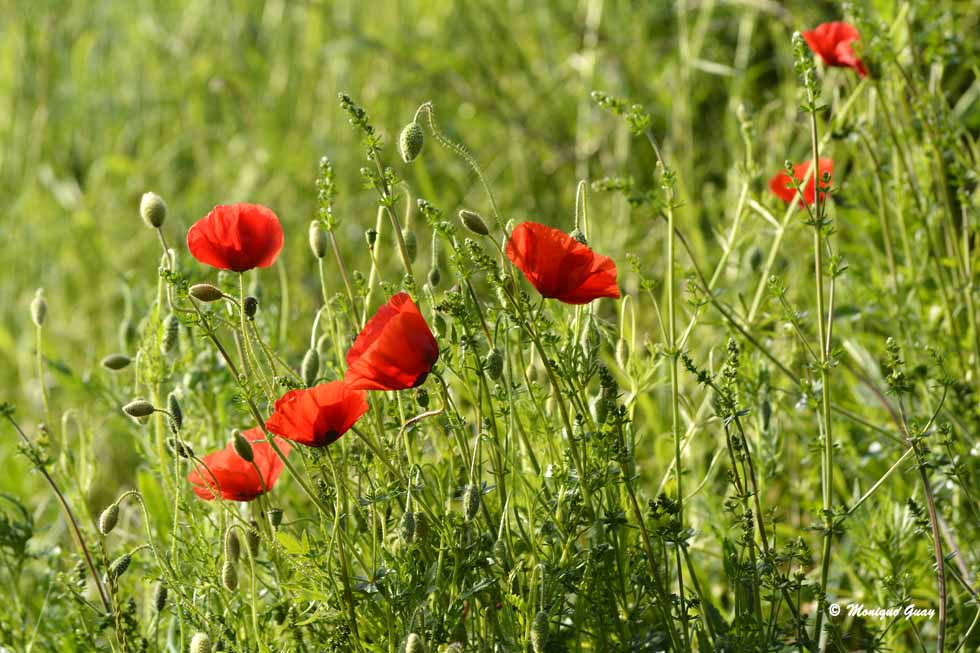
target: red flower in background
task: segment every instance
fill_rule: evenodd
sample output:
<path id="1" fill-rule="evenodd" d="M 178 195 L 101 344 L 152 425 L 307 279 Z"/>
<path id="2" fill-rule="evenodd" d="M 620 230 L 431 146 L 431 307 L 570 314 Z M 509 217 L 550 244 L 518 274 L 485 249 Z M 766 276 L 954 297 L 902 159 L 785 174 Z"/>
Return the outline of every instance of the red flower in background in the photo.
<path id="1" fill-rule="evenodd" d="M 801 33 L 811 50 L 821 58 L 827 66 L 852 68 L 862 77 L 867 76 L 868 72 L 864 65 L 853 50 L 852 43 L 860 38 L 858 30 L 853 26 L 844 22 L 828 22 L 820 25 L 813 30 Z"/>
<path id="2" fill-rule="evenodd" d="M 350 388 L 368 390 L 400 390 L 419 386 L 423 383 L 439 355 L 438 345 L 419 309 L 408 294 L 401 292 L 392 297 L 385 305 L 381 306 L 364 327 L 346 356 L 348 366 L 345 381 Z"/>
<path id="3" fill-rule="evenodd" d="M 260 428 L 253 428 L 241 434 L 251 443 L 254 460 L 254 464 L 241 458 L 235 450 L 233 441 L 229 442 L 225 449 L 209 454 L 202 459 L 205 469 L 198 465 L 189 474 L 187 479 L 194 487 L 195 494 L 205 500 L 213 500 L 217 491 L 225 500 L 242 501 L 250 501 L 262 494 L 271 490 L 285 465 L 265 438 Z M 276 443 L 284 455 L 288 455 L 291 448 L 288 442 L 281 441 Z"/>
<path id="4" fill-rule="evenodd" d="M 344 434 L 369 409 L 364 392 L 350 389 L 343 381 L 334 381 L 310 388 L 289 391 L 276 402 L 274 411 L 266 423 L 266 428 L 271 432 L 298 443 L 313 447 L 320 447 L 331 444 Z"/>
<path id="5" fill-rule="evenodd" d="M 513 264 L 520 269 L 542 296 L 555 299 L 570 304 L 586 304 L 600 297 L 620 298 L 620 292 L 617 283 L 617 269 L 612 259 L 597 254 L 588 247 L 562 231 L 534 222 L 523 222 L 512 231 L 506 246 L 506 254 Z"/>
<path id="6" fill-rule="evenodd" d="M 769 183 L 770 190 L 778 197 L 788 204 L 798 195 L 797 191 L 790 183 L 790 176 L 783 170 L 772 177 Z M 793 169 L 793 178 L 800 185 L 811 168 L 812 160 L 807 162 L 795 165 Z M 834 162 L 830 159 L 820 158 L 817 175 L 820 179 L 821 184 L 824 173 L 833 174 Z M 815 195 L 815 184 L 817 180 L 811 177 L 804 190 L 804 200 L 808 206 L 813 204 Z M 822 203 L 825 199 L 826 193 L 822 191 L 820 197 Z"/>
<path id="7" fill-rule="evenodd" d="M 198 261 L 220 269 L 242 272 L 258 267 L 269 267 L 276 261 L 283 244 L 283 232 L 277 216 L 269 209 L 260 205 L 240 203 L 231 205 L 219 205 L 192 226 L 187 235 L 188 249 Z"/>

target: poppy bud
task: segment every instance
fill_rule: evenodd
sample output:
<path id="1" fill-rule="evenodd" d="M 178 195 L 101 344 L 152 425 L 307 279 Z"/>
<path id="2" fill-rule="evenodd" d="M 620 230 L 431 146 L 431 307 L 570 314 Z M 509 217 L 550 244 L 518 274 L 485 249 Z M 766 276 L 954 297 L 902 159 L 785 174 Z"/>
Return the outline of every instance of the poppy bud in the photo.
<path id="1" fill-rule="evenodd" d="M 416 158 L 423 148 L 424 142 L 424 133 L 422 128 L 417 121 L 413 121 L 404 127 L 400 134 L 399 139 L 398 146 L 400 154 L 405 163 L 410 163 Z"/>
<path id="2" fill-rule="evenodd" d="M 464 209 L 459 211 L 459 217 L 464 226 L 471 231 L 476 234 L 485 236 L 489 234 L 488 228 L 483 218 L 477 212 Z"/>
<path id="3" fill-rule="evenodd" d="M 165 608 L 168 594 L 167 586 L 162 582 L 157 584 L 154 593 L 154 605 L 156 612 L 160 613 Z"/>
<path id="4" fill-rule="evenodd" d="M 107 535 L 113 530 L 116 525 L 118 520 L 119 510 L 119 504 L 113 503 L 104 510 L 101 514 L 98 521 L 98 529 L 103 535 Z"/>
<path id="5" fill-rule="evenodd" d="M 30 308 L 32 320 L 37 327 L 42 327 L 46 317 L 47 311 L 47 304 L 43 290 L 39 288 L 36 292 Z"/>
<path id="6" fill-rule="evenodd" d="M 189 293 L 193 298 L 203 302 L 211 302 L 220 300 L 224 297 L 224 293 L 214 285 L 205 283 L 201 283 L 190 286 Z"/>
<path id="7" fill-rule="evenodd" d="M 329 353 L 330 341 L 329 337 L 324 333 L 317 341 L 316 348 L 320 356 L 324 356 Z"/>
<path id="8" fill-rule="evenodd" d="M 410 511 L 406 511 L 402 517 L 400 525 L 400 533 L 403 540 L 407 543 L 412 543 L 414 540 L 416 532 L 416 522 L 414 513 Z"/>
<path id="9" fill-rule="evenodd" d="M 252 446 L 239 430 L 235 429 L 232 433 L 234 449 L 238 456 L 247 462 L 251 463 L 254 459 L 254 454 Z"/>
<path id="10" fill-rule="evenodd" d="M 468 484 L 465 489 L 463 497 L 463 513 L 465 521 L 472 521 L 476 516 L 480 506 L 481 499 L 479 486 L 472 484 Z"/>
<path id="11" fill-rule="evenodd" d="M 303 359 L 301 367 L 301 375 L 305 384 L 308 388 L 314 385 L 318 375 L 319 369 L 319 357 L 316 348 L 311 348 L 306 353 Z"/>
<path id="12" fill-rule="evenodd" d="M 415 395 L 416 401 L 419 406 L 424 409 L 428 407 L 429 403 L 429 395 L 427 391 L 423 388 L 417 388 Z"/>
<path id="13" fill-rule="evenodd" d="M 532 623 L 530 640 L 534 653 L 543 653 L 547 644 L 549 633 L 549 625 L 548 614 L 544 611 L 539 611 L 535 616 Z"/>
<path id="14" fill-rule="evenodd" d="M 124 412 L 131 417 L 137 418 L 149 416 L 156 410 L 153 404 L 146 400 L 138 397 L 122 407 L 123 412 Z"/>
<path id="15" fill-rule="evenodd" d="M 235 563 L 230 560 L 226 560 L 222 567 L 222 585 L 230 592 L 234 592 L 238 586 L 238 575 Z"/>
<path id="16" fill-rule="evenodd" d="M 430 270 L 428 274 L 428 279 L 429 285 L 433 288 L 437 288 L 441 280 L 441 272 L 438 266 L 433 266 Z"/>
<path id="17" fill-rule="evenodd" d="M 157 228 L 161 227 L 165 220 L 167 213 L 167 208 L 165 203 L 161 197 L 151 191 L 143 194 L 140 204 L 140 215 L 148 227 L 153 228 Z"/>
<path id="18" fill-rule="evenodd" d="M 406 640 L 405 649 L 405 653 L 423 653 L 425 649 L 423 641 L 417 633 L 410 633 Z"/>
<path id="19" fill-rule="evenodd" d="M 127 350 L 134 342 L 137 335 L 136 328 L 132 319 L 126 318 L 119 324 L 118 336 L 121 347 Z"/>
<path id="20" fill-rule="evenodd" d="M 417 239 L 413 231 L 406 229 L 402 231 L 403 240 L 405 244 L 406 253 L 410 263 L 414 263 L 415 259 L 416 259 L 418 250 Z"/>
<path id="21" fill-rule="evenodd" d="M 224 543 L 224 549 L 225 557 L 233 562 L 237 562 L 240 557 L 240 553 L 241 549 L 240 542 L 237 532 L 234 528 L 228 528 L 225 534 Z"/>
<path id="22" fill-rule="evenodd" d="M 183 458 L 189 458 L 194 456 L 193 449 L 188 445 L 177 438 L 173 437 L 167 439 L 167 444 L 169 448 L 179 456 Z"/>
<path id="23" fill-rule="evenodd" d="M 131 358 L 124 354 L 117 353 L 115 354 L 111 354 L 105 357 L 101 362 L 102 366 L 110 370 L 116 371 L 121 370 L 129 366 L 131 362 Z"/>
<path id="24" fill-rule="evenodd" d="M 495 347 L 490 350 L 485 362 L 485 369 L 492 380 L 496 381 L 500 379 L 503 371 L 504 359 L 503 353 L 499 348 Z"/>
<path id="25" fill-rule="evenodd" d="M 108 571 L 109 576 L 113 579 L 118 579 L 127 570 L 131 563 L 132 559 L 130 554 L 126 553 L 115 559 L 109 566 Z"/>
<path id="26" fill-rule="evenodd" d="M 375 244 L 377 239 L 378 233 L 375 229 L 371 228 L 365 231 L 365 240 L 369 248 L 373 248 Z"/>
<path id="27" fill-rule="evenodd" d="M 169 393 L 167 397 L 168 409 L 172 419 L 171 428 L 175 435 L 183 426 L 183 412 L 175 392 Z"/>
<path id="28" fill-rule="evenodd" d="M 207 634 L 199 632 L 192 637 L 189 650 L 190 653 L 211 653 L 211 641 Z"/>
<path id="29" fill-rule="evenodd" d="M 327 234 L 321 227 L 319 222 L 314 220 L 310 223 L 309 232 L 309 240 L 311 249 L 315 257 L 322 259 L 325 255 L 327 250 L 328 242 Z"/>
<path id="30" fill-rule="evenodd" d="M 254 296 L 249 295 L 245 297 L 243 306 L 246 317 L 250 319 L 254 318 L 259 304 L 258 299 Z"/>
<path id="31" fill-rule="evenodd" d="M 179 332 L 179 321 L 174 314 L 168 314 L 163 323 L 163 333 L 161 343 L 161 352 L 165 354 L 169 353 L 174 350 L 178 342 Z"/>
<path id="32" fill-rule="evenodd" d="M 246 532 L 246 543 L 253 558 L 258 555 L 260 543 L 260 538 L 258 528 L 258 523 L 254 520 L 250 520 L 250 527 Z"/>
<path id="33" fill-rule="evenodd" d="M 273 508 L 267 511 L 267 515 L 270 525 L 274 528 L 278 528 L 282 522 L 283 517 L 283 513 L 282 509 L 278 508 Z"/>

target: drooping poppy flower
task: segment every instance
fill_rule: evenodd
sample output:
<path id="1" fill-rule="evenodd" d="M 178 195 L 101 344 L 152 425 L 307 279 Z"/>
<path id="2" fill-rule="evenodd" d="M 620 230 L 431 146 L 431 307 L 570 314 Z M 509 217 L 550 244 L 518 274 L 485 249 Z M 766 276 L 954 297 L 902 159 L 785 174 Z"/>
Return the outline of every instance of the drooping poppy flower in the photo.
<path id="1" fill-rule="evenodd" d="M 786 171 L 782 170 L 771 178 L 769 184 L 770 190 L 778 197 L 788 204 L 797 196 L 797 190 L 790 183 L 790 178 Z M 812 160 L 793 166 L 793 177 L 797 184 L 801 184 L 809 171 Z M 830 159 L 820 158 L 816 177 L 820 178 L 821 186 L 824 173 L 833 174 L 834 162 Z M 804 189 L 803 198 L 808 206 L 813 204 L 815 196 L 815 185 L 817 181 L 812 175 Z M 826 192 L 821 192 L 820 198 L 823 202 L 826 196 Z"/>
<path id="2" fill-rule="evenodd" d="M 187 479 L 194 487 L 195 494 L 205 500 L 213 500 L 217 491 L 224 500 L 243 501 L 250 501 L 262 494 L 271 490 L 285 465 L 267 441 L 261 429 L 256 427 L 241 434 L 251 445 L 254 464 L 243 459 L 235 450 L 234 441 L 230 441 L 225 449 L 207 455 L 202 459 L 205 469 L 198 465 L 189 473 Z M 288 442 L 280 440 L 276 443 L 285 456 L 292 449 Z"/>
<path id="3" fill-rule="evenodd" d="M 289 391 L 276 402 L 274 411 L 266 423 L 266 428 L 271 432 L 298 443 L 313 447 L 320 447 L 331 444 L 342 436 L 369 408 L 363 391 L 350 389 L 343 381 L 333 381 L 310 388 Z"/>
<path id="4" fill-rule="evenodd" d="M 866 77 L 868 73 L 863 63 L 857 56 L 851 43 L 860 39 L 859 31 L 853 26 L 845 22 L 838 22 L 822 23 L 813 30 L 801 33 L 811 50 L 821 58 L 827 66 L 852 68 L 862 77 Z"/>
<path id="5" fill-rule="evenodd" d="M 364 327 L 348 353 L 346 359 L 348 366 L 344 381 L 351 389 L 374 390 L 400 390 L 419 386 L 423 383 L 439 355 L 438 345 L 419 309 L 408 294 L 401 292 L 392 297 L 385 305 L 381 306 Z"/>
<path id="6" fill-rule="evenodd" d="M 532 285 L 546 298 L 553 298 L 568 304 L 586 304 L 600 297 L 620 298 L 620 292 L 617 283 L 617 269 L 612 259 L 597 254 L 587 246 L 560 230 L 534 222 L 525 222 L 518 225 L 512 232 L 506 246 L 506 254 L 513 264 L 520 269 Z"/>
<path id="7" fill-rule="evenodd" d="M 275 262 L 283 246 L 283 232 L 276 214 L 265 206 L 243 203 L 228 205 L 219 205 L 192 226 L 187 235 L 188 250 L 198 261 L 220 269 L 242 272 L 258 267 L 269 267 Z"/>

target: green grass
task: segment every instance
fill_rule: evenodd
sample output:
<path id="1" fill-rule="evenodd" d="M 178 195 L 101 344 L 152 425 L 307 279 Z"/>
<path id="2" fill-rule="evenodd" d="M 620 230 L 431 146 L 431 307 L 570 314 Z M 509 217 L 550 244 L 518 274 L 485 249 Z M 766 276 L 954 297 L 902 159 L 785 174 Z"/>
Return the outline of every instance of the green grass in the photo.
<path id="1" fill-rule="evenodd" d="M 729 1 L 506 3 L 398 2 L 8 2 L 0 32 L 0 394 L 34 446 L 22 451 L 10 420 L 0 426 L 0 568 L 0 645 L 16 651 L 183 651 L 200 630 L 232 651 L 400 651 L 415 631 L 432 651 L 578 651 L 937 650 L 942 624 L 947 652 L 980 647 L 977 619 L 980 329 L 975 279 L 980 157 L 980 4 L 963 0 L 837 3 Z M 162 234 L 177 251 L 176 306 L 189 308 L 180 283 L 215 282 L 237 296 L 237 280 L 198 263 L 185 252 L 186 230 L 216 204 L 249 200 L 275 209 L 287 234 L 278 265 L 246 277 L 261 303 L 256 323 L 265 341 L 298 372 L 325 295 L 332 309 L 320 321 L 322 377 L 342 377 L 344 354 L 364 315 L 351 307 L 332 252 L 324 261 L 324 287 L 306 233 L 318 210 L 318 161 L 327 155 L 335 173 L 335 235 L 345 264 L 372 310 L 404 283 L 401 258 L 378 195 L 365 181 L 365 144 L 337 99 L 342 91 L 364 108 L 384 141 L 379 156 L 399 180 L 392 209 L 417 240 L 413 293 L 440 340 L 439 367 L 453 402 L 442 413 L 402 427 L 423 409 L 414 391 L 372 396 L 363 431 L 380 444 L 383 458 L 351 433 L 325 451 L 290 455 L 326 506 L 321 514 L 287 470 L 271 494 L 246 508 L 199 501 L 184 480 L 189 464 L 157 446 L 168 433 L 162 417 L 140 426 L 119 410 L 136 395 L 164 402 L 178 388 L 186 421 L 181 435 L 200 456 L 223 446 L 232 429 L 253 426 L 239 387 L 190 317 L 181 326 L 179 354 L 160 357 L 161 249 L 137 213 L 142 192 L 155 190 L 170 206 Z M 531 219 L 573 231 L 579 181 L 585 179 L 588 245 L 617 261 L 624 297 L 577 309 L 540 298 L 525 282 L 528 302 L 500 303 L 496 247 L 458 225 L 462 207 L 492 218 L 488 197 L 472 168 L 427 132 L 423 154 L 407 166 L 394 148 L 399 130 L 430 100 L 438 127 L 479 161 L 505 224 Z M 825 345 L 819 346 L 813 224 L 772 196 L 766 183 L 784 164 L 812 158 L 811 125 L 791 34 L 845 16 L 860 28 L 871 77 L 819 66 L 813 88 L 819 153 L 835 159 L 831 198 L 819 214 Z M 118 583 L 107 583 L 113 616 L 103 617 L 98 593 L 38 463 L 66 494 L 100 576 L 112 560 L 145 544 Z M 258 556 L 242 555 L 236 592 L 221 587 L 226 526 L 253 517 L 263 524 Z M 847 606 L 939 608 L 934 539 L 945 556 L 946 616 L 889 619 L 849 615 Z M 30 303 L 42 286 L 49 309 L 42 331 L 43 403 Z M 100 511 L 129 489 L 141 492 L 123 503 L 119 525 L 105 538 L 94 527 Z M 482 363 L 492 345 L 506 352 L 505 382 L 487 381 Z M 142 365 L 113 373 L 98 363 L 114 351 L 141 357 Z M 427 514 L 426 533 L 404 538 L 404 512 Z M 465 488 L 485 483 L 479 511 L 463 519 Z M 676 225 L 674 284 L 669 284 L 668 212 Z M 447 401 L 435 377 L 426 383 L 430 411 Z M 380 225 L 375 276 L 364 232 Z M 619 114 L 590 95 L 595 90 L 626 100 Z M 170 590 L 164 612 L 154 610 L 154 588 L 162 579 Z M 351 569 L 350 597 L 343 587 L 338 533 Z M 843 614 L 820 617 L 820 587 Z M 274 534 L 262 510 L 281 507 L 284 520 Z M 436 242 L 441 284 L 426 288 Z M 682 460 L 683 512 L 677 512 L 677 446 Z M 270 398 L 250 386 L 261 412 L 271 411 Z M 482 268 L 467 237 L 492 258 Z M 577 439 L 562 435 L 565 407 Z M 530 635 L 547 620 L 547 643 Z M 833 438 L 825 441 L 824 398 Z M 817 618 L 829 627 L 818 645 Z"/>

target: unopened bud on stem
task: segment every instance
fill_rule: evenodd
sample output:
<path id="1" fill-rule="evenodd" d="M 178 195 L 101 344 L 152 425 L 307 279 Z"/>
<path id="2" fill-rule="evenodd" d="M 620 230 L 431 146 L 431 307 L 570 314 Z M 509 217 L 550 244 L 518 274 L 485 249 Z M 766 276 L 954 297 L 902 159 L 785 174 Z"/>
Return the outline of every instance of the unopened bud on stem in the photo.
<path id="1" fill-rule="evenodd" d="M 477 212 L 464 209 L 459 212 L 459 217 L 464 226 L 471 231 L 476 234 L 485 236 L 489 234 L 489 230 L 483 218 Z"/>
<path id="2" fill-rule="evenodd" d="M 146 400 L 138 397 L 122 407 L 122 411 L 131 417 L 137 418 L 149 416 L 156 410 L 153 404 Z"/>
<path id="3" fill-rule="evenodd" d="M 160 196 L 152 192 L 143 193 L 140 204 L 140 215 L 148 227 L 153 228 L 160 228 L 164 223 L 167 213 L 167 208 L 165 203 Z"/>
<path id="4" fill-rule="evenodd" d="M 190 286 L 189 293 L 193 298 L 203 302 L 211 302 L 220 300 L 224 297 L 224 293 L 214 285 L 205 283 L 201 283 Z"/>
<path id="5" fill-rule="evenodd" d="M 245 461 L 251 463 L 254 459 L 254 455 L 252 446 L 240 431 L 236 429 L 232 432 L 233 440 L 233 446 L 237 454 Z"/>
<path id="6" fill-rule="evenodd" d="M 409 163 L 413 161 L 422 150 L 424 143 L 424 133 L 420 123 L 413 121 L 404 127 L 400 134 L 398 144 L 399 152 L 404 162 Z"/>

